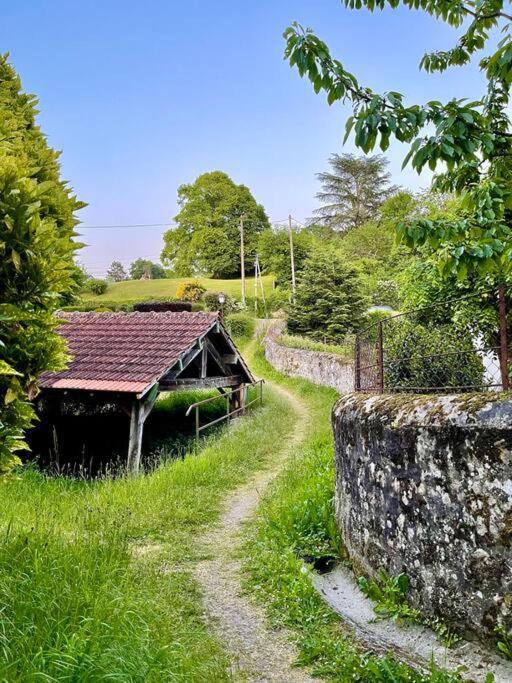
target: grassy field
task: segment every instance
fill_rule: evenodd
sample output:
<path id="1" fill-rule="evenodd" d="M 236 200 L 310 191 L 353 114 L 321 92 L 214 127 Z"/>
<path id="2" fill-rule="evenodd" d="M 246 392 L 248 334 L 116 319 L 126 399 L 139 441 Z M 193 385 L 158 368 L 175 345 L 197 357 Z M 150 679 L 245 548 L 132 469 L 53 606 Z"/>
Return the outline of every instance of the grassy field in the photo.
<path id="1" fill-rule="evenodd" d="M 222 280 L 203 278 L 170 278 L 158 280 L 132 280 L 109 284 L 107 291 L 103 294 L 98 296 L 88 292 L 83 295 L 84 300 L 125 302 L 138 299 L 143 300 L 166 297 L 175 298 L 178 285 L 184 281 L 197 280 L 209 291 L 223 292 L 240 300 L 241 296 L 241 279 Z M 269 275 L 262 278 L 265 291 L 268 296 L 272 290 L 274 277 Z M 254 278 L 246 278 L 246 296 L 253 296 L 254 290 Z"/>
<path id="2" fill-rule="evenodd" d="M 94 480 L 49 477 L 28 468 L 3 486 L 0 516 L 0 681 L 18 682 L 103 681 L 143 682 L 178 681 L 230 682 L 230 659 L 203 619 L 202 598 L 192 574 L 196 562 L 204 555 L 195 540 L 218 519 L 225 496 L 271 462 L 277 444 L 283 443 L 297 426 L 298 414 L 289 401 L 267 389 L 265 404 L 237 422 L 237 428 L 214 434 L 197 454 L 162 465 L 138 478 L 110 477 Z M 259 514 L 247 530 L 245 553 L 246 588 L 264 604 L 273 623 L 290 629 L 300 652 L 299 663 L 311 665 L 319 678 L 364 683 L 447 683 L 461 680 L 458 676 L 436 671 L 424 675 L 413 671 L 390 656 L 379 657 L 363 652 L 341 629 L 339 619 L 323 602 L 314 589 L 304 561 L 323 561 L 340 555 L 341 543 L 333 518 L 333 453 L 329 418 L 335 391 L 279 375 L 268 366 L 260 351 L 247 354 L 255 372 L 287 387 L 301 398 L 308 410 L 305 440 L 263 500 Z M 172 410 L 167 398 L 157 410 Z"/>
<path id="3" fill-rule="evenodd" d="M 202 619 L 201 599 L 191 573 L 198 551 L 194 539 L 218 517 L 224 496 L 261 468 L 294 424 L 294 413 L 287 402 L 268 391 L 265 405 L 240 420 L 235 430 L 225 431 L 211 439 L 200 453 L 166 464 L 139 478 L 106 478 L 94 481 L 48 477 L 28 468 L 18 478 L 3 485 L 0 517 L 0 681 L 125 681 L 129 682 L 192 681 L 231 681 L 227 656 Z"/>

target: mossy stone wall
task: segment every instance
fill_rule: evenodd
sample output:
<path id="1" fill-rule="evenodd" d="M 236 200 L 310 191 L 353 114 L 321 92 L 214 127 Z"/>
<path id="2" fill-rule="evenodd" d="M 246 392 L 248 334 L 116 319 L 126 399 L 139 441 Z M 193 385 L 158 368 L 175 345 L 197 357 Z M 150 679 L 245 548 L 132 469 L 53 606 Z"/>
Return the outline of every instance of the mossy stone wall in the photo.
<path id="1" fill-rule="evenodd" d="M 512 631 L 512 398 L 507 394 L 487 394 L 431 397 L 349 395 L 340 399 L 333 410 L 336 468 L 336 515 L 348 553 L 356 566 L 371 577 L 382 567 L 390 576 L 405 572 L 410 578 L 409 598 L 412 605 L 470 635 L 492 639 L 497 625 Z"/>

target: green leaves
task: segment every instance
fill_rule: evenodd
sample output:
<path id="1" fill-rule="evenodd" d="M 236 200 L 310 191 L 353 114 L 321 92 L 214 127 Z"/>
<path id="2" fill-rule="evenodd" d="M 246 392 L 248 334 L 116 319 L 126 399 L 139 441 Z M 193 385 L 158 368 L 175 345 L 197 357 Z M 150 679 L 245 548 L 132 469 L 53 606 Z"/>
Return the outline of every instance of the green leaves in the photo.
<path id="1" fill-rule="evenodd" d="M 19 462 L 14 453 L 26 447 L 21 437 L 33 420 L 33 411 L 26 399 L 33 398 L 37 390 L 37 379 L 43 371 L 63 367 L 66 357 L 62 340 L 55 332 L 57 323 L 52 314 L 63 296 L 71 296 L 75 286 L 73 256 L 78 245 L 72 239 L 77 221 L 73 213 L 82 206 L 60 178 L 57 153 L 50 149 L 36 122 L 35 99 L 21 92 L 19 79 L 4 57 L 0 57 L 0 125 L 4 134 L 0 136 L 0 478 Z"/>
<path id="2" fill-rule="evenodd" d="M 487 79 L 487 89 L 479 101 L 455 100 L 444 103 L 435 100 L 422 104 L 406 105 L 402 93 L 394 91 L 380 94 L 360 85 L 353 74 L 349 73 L 340 61 L 332 57 L 327 46 L 309 30 L 295 24 L 284 33 L 287 43 L 285 54 L 292 66 L 297 65 L 301 76 L 306 75 L 312 80 L 316 92 L 325 91 L 329 105 L 340 100 L 351 103 L 352 113 L 346 124 L 344 143 L 353 135 L 355 145 L 368 155 L 377 147 L 385 152 L 392 139 L 410 145 L 402 166 L 410 164 L 419 174 L 426 168 L 436 172 L 433 189 L 445 193 L 461 195 L 463 212 L 457 219 L 429 221 L 422 219 L 398 228 L 400 239 L 411 248 L 433 254 L 441 275 L 463 281 L 469 277 L 485 277 L 491 273 L 510 272 L 512 259 L 510 224 L 512 216 L 512 136 L 508 111 L 510 86 L 512 82 L 512 40 L 506 34 L 493 54 L 481 60 L 481 67 Z M 503 10 L 503 0 L 482 0 L 477 3 L 459 4 L 446 0 L 344 0 L 345 6 L 355 10 L 365 7 L 371 11 L 402 5 L 424 11 L 454 27 L 460 27 L 466 18 L 471 19 L 454 49 L 424 55 L 421 67 L 432 72 L 466 64 L 475 53 L 484 49 L 494 28 L 502 21 L 512 20 Z"/>
<path id="3" fill-rule="evenodd" d="M 199 273 L 211 274 L 215 277 L 237 277 L 240 272 L 240 216 L 244 215 L 244 234 L 248 268 L 253 264 L 258 236 L 270 223 L 263 207 L 257 203 L 250 191 L 245 185 L 238 185 L 226 174 L 220 171 L 201 174 L 193 183 L 182 185 L 178 190 L 178 200 L 181 209 L 175 218 L 177 226 L 164 234 L 164 248 L 162 254 L 162 262 L 173 270 L 175 274 L 185 276 Z"/>

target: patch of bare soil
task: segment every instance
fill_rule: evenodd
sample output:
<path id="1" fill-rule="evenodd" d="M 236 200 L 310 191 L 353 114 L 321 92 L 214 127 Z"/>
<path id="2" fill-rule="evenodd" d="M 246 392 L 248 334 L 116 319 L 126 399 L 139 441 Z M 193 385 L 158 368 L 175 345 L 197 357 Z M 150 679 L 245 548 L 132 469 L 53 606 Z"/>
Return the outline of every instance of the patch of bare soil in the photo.
<path id="1" fill-rule="evenodd" d="M 294 407 L 298 416 L 297 427 L 289 441 L 281 448 L 278 444 L 273 462 L 268 469 L 258 473 L 245 485 L 236 491 L 226 502 L 226 508 L 218 526 L 210 531 L 199 541 L 210 557 L 197 565 L 195 574 L 203 592 L 205 608 L 214 628 L 232 655 L 234 663 L 232 673 L 235 680 L 259 681 L 303 682 L 314 681 L 306 672 L 293 666 L 296 653 L 286 634 L 280 631 L 269 629 L 262 609 L 252 603 L 242 593 L 240 581 L 241 564 L 236 556 L 242 542 L 241 531 L 243 524 L 255 514 L 261 497 L 270 483 L 278 474 L 304 438 L 305 423 L 308 418 L 306 408 L 296 396 L 277 385 L 272 385 L 273 389 L 282 394 Z"/>

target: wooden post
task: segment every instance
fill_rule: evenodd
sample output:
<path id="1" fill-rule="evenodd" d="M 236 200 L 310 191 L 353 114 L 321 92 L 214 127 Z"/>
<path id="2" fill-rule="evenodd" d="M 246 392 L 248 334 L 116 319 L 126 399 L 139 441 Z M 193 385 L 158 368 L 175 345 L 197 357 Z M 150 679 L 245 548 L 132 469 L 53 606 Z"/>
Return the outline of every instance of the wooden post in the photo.
<path id="1" fill-rule="evenodd" d="M 509 378 L 508 357 L 507 321 L 507 317 L 505 293 L 505 286 L 500 284 L 498 291 L 499 317 L 500 354 L 500 359 L 501 382 L 503 391 L 508 391 L 510 386 Z"/>
<path id="2" fill-rule="evenodd" d="M 207 374 L 207 363 L 208 357 L 207 350 L 207 346 L 208 345 L 204 344 L 202 349 L 201 356 L 201 377 L 202 379 L 206 378 Z"/>
<path id="3" fill-rule="evenodd" d="M 151 411 L 159 392 L 159 385 L 156 383 L 146 396 L 142 399 L 133 397 L 130 416 L 130 428 L 127 465 L 128 473 L 132 475 L 138 474 L 140 468 L 141 452 L 144 422 Z"/>
<path id="4" fill-rule="evenodd" d="M 243 384 L 236 387 L 234 387 L 230 395 L 229 408 L 230 412 L 234 412 L 235 416 L 243 414 L 245 405 L 245 393 L 246 389 Z"/>
<path id="5" fill-rule="evenodd" d="M 256 317 L 257 317 L 258 311 L 258 264 L 259 258 L 257 253 L 255 261 L 254 282 L 254 308 Z"/>
<path id="6" fill-rule="evenodd" d="M 246 302 L 245 276 L 245 260 L 244 237 L 244 220 L 245 216 L 243 213 L 240 217 L 240 242 L 241 264 L 241 278 L 242 300 L 242 304 L 245 308 Z"/>
<path id="7" fill-rule="evenodd" d="M 128 451 L 127 469 L 129 474 L 135 475 L 139 472 L 143 431 L 144 417 L 144 412 L 142 406 L 142 401 L 134 397 L 132 404 L 131 410 L 129 444 Z"/>
<path id="8" fill-rule="evenodd" d="M 291 269 L 292 287 L 292 300 L 295 304 L 296 284 L 295 268 L 294 251 L 293 239 L 292 222 L 292 217 L 293 216 L 289 215 L 289 232 L 290 254 Z"/>

